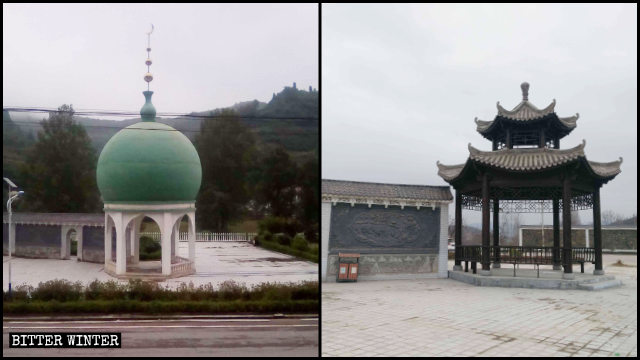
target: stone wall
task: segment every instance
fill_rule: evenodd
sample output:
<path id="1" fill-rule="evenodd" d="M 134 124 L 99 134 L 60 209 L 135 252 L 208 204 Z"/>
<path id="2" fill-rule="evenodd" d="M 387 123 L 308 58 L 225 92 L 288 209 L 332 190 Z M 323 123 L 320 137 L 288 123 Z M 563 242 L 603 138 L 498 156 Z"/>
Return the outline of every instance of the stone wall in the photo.
<path id="1" fill-rule="evenodd" d="M 46 225 L 16 224 L 15 243 L 15 255 L 30 258 L 48 258 L 61 259 L 61 226 L 57 225 Z"/>
<path id="2" fill-rule="evenodd" d="M 359 257 L 358 274 L 358 280 L 408 279 L 437 277 L 439 268 L 438 254 L 366 254 Z M 329 255 L 327 269 L 327 277 L 326 281 L 336 281 L 338 270 L 338 255 Z"/>
<path id="3" fill-rule="evenodd" d="M 358 273 L 358 280 L 369 280 L 431 278 L 446 275 L 446 255 L 447 221 L 440 218 L 441 208 L 422 207 L 419 211 L 416 207 L 406 207 L 377 205 L 355 204 L 338 203 L 334 205 L 325 202 L 322 206 L 331 206 L 330 210 L 323 208 L 323 214 L 331 218 L 326 221 L 323 216 L 323 223 L 329 222 L 328 233 L 328 250 L 326 265 L 326 281 L 336 281 L 338 269 L 338 253 L 360 253 Z M 445 252 L 439 255 L 442 241 Z M 444 261 L 440 261 L 440 255 L 444 256 Z"/>
<path id="4" fill-rule="evenodd" d="M 83 229 L 83 246 L 82 253 L 83 261 L 89 262 L 100 263 L 104 263 L 104 227 L 84 226 Z"/>
<path id="5" fill-rule="evenodd" d="M 407 207 L 403 209 L 398 206 L 390 206 L 386 208 L 382 205 L 372 205 L 358 204 L 352 205 L 338 202 L 331 210 L 329 241 L 329 254 L 334 255 L 340 252 L 355 252 L 363 254 L 437 254 L 439 249 L 440 231 L 440 207 L 433 209 L 429 207 L 418 210 L 414 207 Z"/>

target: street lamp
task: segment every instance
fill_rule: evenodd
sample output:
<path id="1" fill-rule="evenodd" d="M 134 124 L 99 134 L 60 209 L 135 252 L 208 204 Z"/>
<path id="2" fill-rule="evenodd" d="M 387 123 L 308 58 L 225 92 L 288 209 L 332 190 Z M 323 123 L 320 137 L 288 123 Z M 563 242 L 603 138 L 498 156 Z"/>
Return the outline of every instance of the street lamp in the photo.
<path id="1" fill-rule="evenodd" d="M 12 240 L 11 232 L 12 214 L 11 205 L 14 199 L 23 194 L 24 194 L 24 191 L 11 191 L 12 188 L 18 188 L 9 178 L 3 177 L 4 181 L 8 184 L 8 199 L 7 203 L 8 217 L 8 233 L 9 237 L 8 242 L 9 242 L 9 246 L 8 277 L 8 281 L 9 297 L 11 297 L 11 270 L 12 248 Z"/>

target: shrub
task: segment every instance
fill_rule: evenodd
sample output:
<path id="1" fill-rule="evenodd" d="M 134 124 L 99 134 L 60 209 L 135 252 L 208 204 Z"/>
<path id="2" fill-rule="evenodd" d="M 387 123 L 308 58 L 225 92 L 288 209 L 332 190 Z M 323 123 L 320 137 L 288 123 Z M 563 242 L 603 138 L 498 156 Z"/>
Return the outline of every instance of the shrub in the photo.
<path id="1" fill-rule="evenodd" d="M 278 233 L 286 233 L 291 237 L 295 236 L 298 232 L 302 231 L 302 224 L 298 220 L 294 219 L 290 219 L 279 217 L 268 217 L 258 222 L 259 232 L 262 233 L 268 231 L 273 234 Z"/>
<path id="2" fill-rule="evenodd" d="M 267 230 L 263 232 L 262 235 L 264 241 L 273 241 L 273 236 L 271 232 Z"/>
<path id="3" fill-rule="evenodd" d="M 141 238 L 140 236 L 140 251 L 146 253 L 151 253 L 156 251 L 161 250 L 161 244 L 150 237 L 146 236 L 142 236 Z"/>
<path id="4" fill-rule="evenodd" d="M 36 300 L 47 301 L 54 300 L 63 302 L 77 300 L 81 298 L 83 294 L 83 284 L 79 281 L 73 283 L 64 279 L 57 279 L 44 282 L 40 282 L 37 288 L 31 292 L 31 299 Z"/>
<path id="5" fill-rule="evenodd" d="M 248 290 L 244 284 L 239 284 L 232 280 L 227 280 L 222 283 L 219 288 L 218 293 L 220 299 L 225 300 L 235 300 L 242 299 L 247 292 L 248 294 Z"/>
<path id="6" fill-rule="evenodd" d="M 140 260 L 146 261 L 147 260 L 157 260 L 161 259 L 161 244 L 150 237 L 142 236 L 140 239 Z"/>
<path id="7" fill-rule="evenodd" d="M 286 233 L 279 233 L 274 235 L 275 240 L 280 244 L 284 246 L 290 246 L 291 244 L 291 236 L 290 236 Z"/>
<path id="8" fill-rule="evenodd" d="M 319 235 L 318 237 L 319 223 L 315 223 L 305 228 L 304 233 L 306 239 L 311 243 L 317 243 L 318 241 Z"/>
<path id="9" fill-rule="evenodd" d="M 33 286 L 26 284 L 22 284 L 12 288 L 11 297 L 9 297 L 9 292 L 3 292 L 3 301 L 26 301 L 30 299 L 30 293 L 34 290 Z"/>
<path id="10" fill-rule="evenodd" d="M 121 284 L 114 280 L 110 280 L 105 282 L 101 282 L 96 279 L 87 286 L 85 290 L 85 300 L 112 300 L 125 299 L 127 295 L 127 286 Z"/>
<path id="11" fill-rule="evenodd" d="M 128 287 L 129 298 L 136 300 L 147 301 L 156 300 L 163 297 L 164 293 L 162 288 L 156 283 L 143 281 L 139 279 L 130 279 L 127 287 Z"/>
<path id="12" fill-rule="evenodd" d="M 309 245 L 307 241 L 302 233 L 298 233 L 293 239 L 291 245 L 294 249 L 302 251 L 306 251 L 309 249 Z"/>

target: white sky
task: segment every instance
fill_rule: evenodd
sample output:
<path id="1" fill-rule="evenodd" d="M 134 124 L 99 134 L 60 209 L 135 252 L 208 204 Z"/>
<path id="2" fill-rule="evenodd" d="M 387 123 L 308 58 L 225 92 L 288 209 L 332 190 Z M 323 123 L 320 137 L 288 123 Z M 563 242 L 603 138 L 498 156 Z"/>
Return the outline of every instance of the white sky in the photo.
<path id="1" fill-rule="evenodd" d="M 614 210 L 625 215 L 635 214 L 637 206 L 637 5 L 531 5 L 322 4 L 322 178 L 329 179 L 432 185 L 447 185 L 437 174 L 436 160 L 446 164 L 462 164 L 468 157 L 467 143 L 482 150 L 491 150 L 491 144 L 477 133 L 473 119 L 493 120 L 497 113 L 496 102 L 510 110 L 522 100 L 520 84 L 525 81 L 530 82 L 529 101 L 542 109 L 556 99 L 558 116 L 580 115 L 577 128 L 560 142 L 562 148 L 574 147 L 586 138 L 585 152 L 589 160 L 607 162 L 623 157 L 622 173 L 601 189 L 602 210 Z M 466 211 L 465 216 L 472 216 L 471 223 L 480 221 L 480 212 Z M 583 222 L 592 220 L 592 211 L 580 211 Z M 540 223 L 540 215 L 526 217 L 523 222 Z M 544 222 L 551 223 L 550 213 Z"/>
<path id="2" fill-rule="evenodd" d="M 144 103 L 142 92 L 147 89 L 144 81 L 147 37 L 152 22 L 156 28 L 151 38 L 154 104 L 159 112 L 191 112 L 229 106 L 237 102 L 256 99 L 268 102 L 274 93 L 296 81 L 298 88 L 318 87 L 318 4 L 30 4 L 3 4 L 3 106 L 32 106 L 56 108 L 64 103 L 72 103 L 75 109 L 139 110 Z"/>

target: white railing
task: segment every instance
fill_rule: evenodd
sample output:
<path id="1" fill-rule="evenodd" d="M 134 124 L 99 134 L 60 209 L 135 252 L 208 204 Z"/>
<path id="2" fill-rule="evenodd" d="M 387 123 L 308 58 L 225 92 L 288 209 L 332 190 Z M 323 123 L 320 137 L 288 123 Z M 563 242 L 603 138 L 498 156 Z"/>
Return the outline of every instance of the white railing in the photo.
<path id="1" fill-rule="evenodd" d="M 104 268 L 105 272 L 111 275 L 115 275 L 116 269 L 116 264 L 112 261 L 106 261 L 105 264 Z"/>
<path id="2" fill-rule="evenodd" d="M 171 264 L 171 274 L 174 275 L 181 275 L 188 274 L 192 273 L 193 266 L 193 262 L 189 261 L 188 259 L 182 258 L 179 257 L 180 262 L 173 264 Z"/>
<path id="3" fill-rule="evenodd" d="M 197 232 L 196 235 L 196 241 L 201 242 L 252 242 L 254 237 L 257 236 L 257 233 L 219 233 L 201 232 Z M 147 236 L 159 241 L 161 238 L 161 232 L 142 232 L 139 236 Z M 188 241 L 188 232 L 179 232 L 179 241 Z"/>

